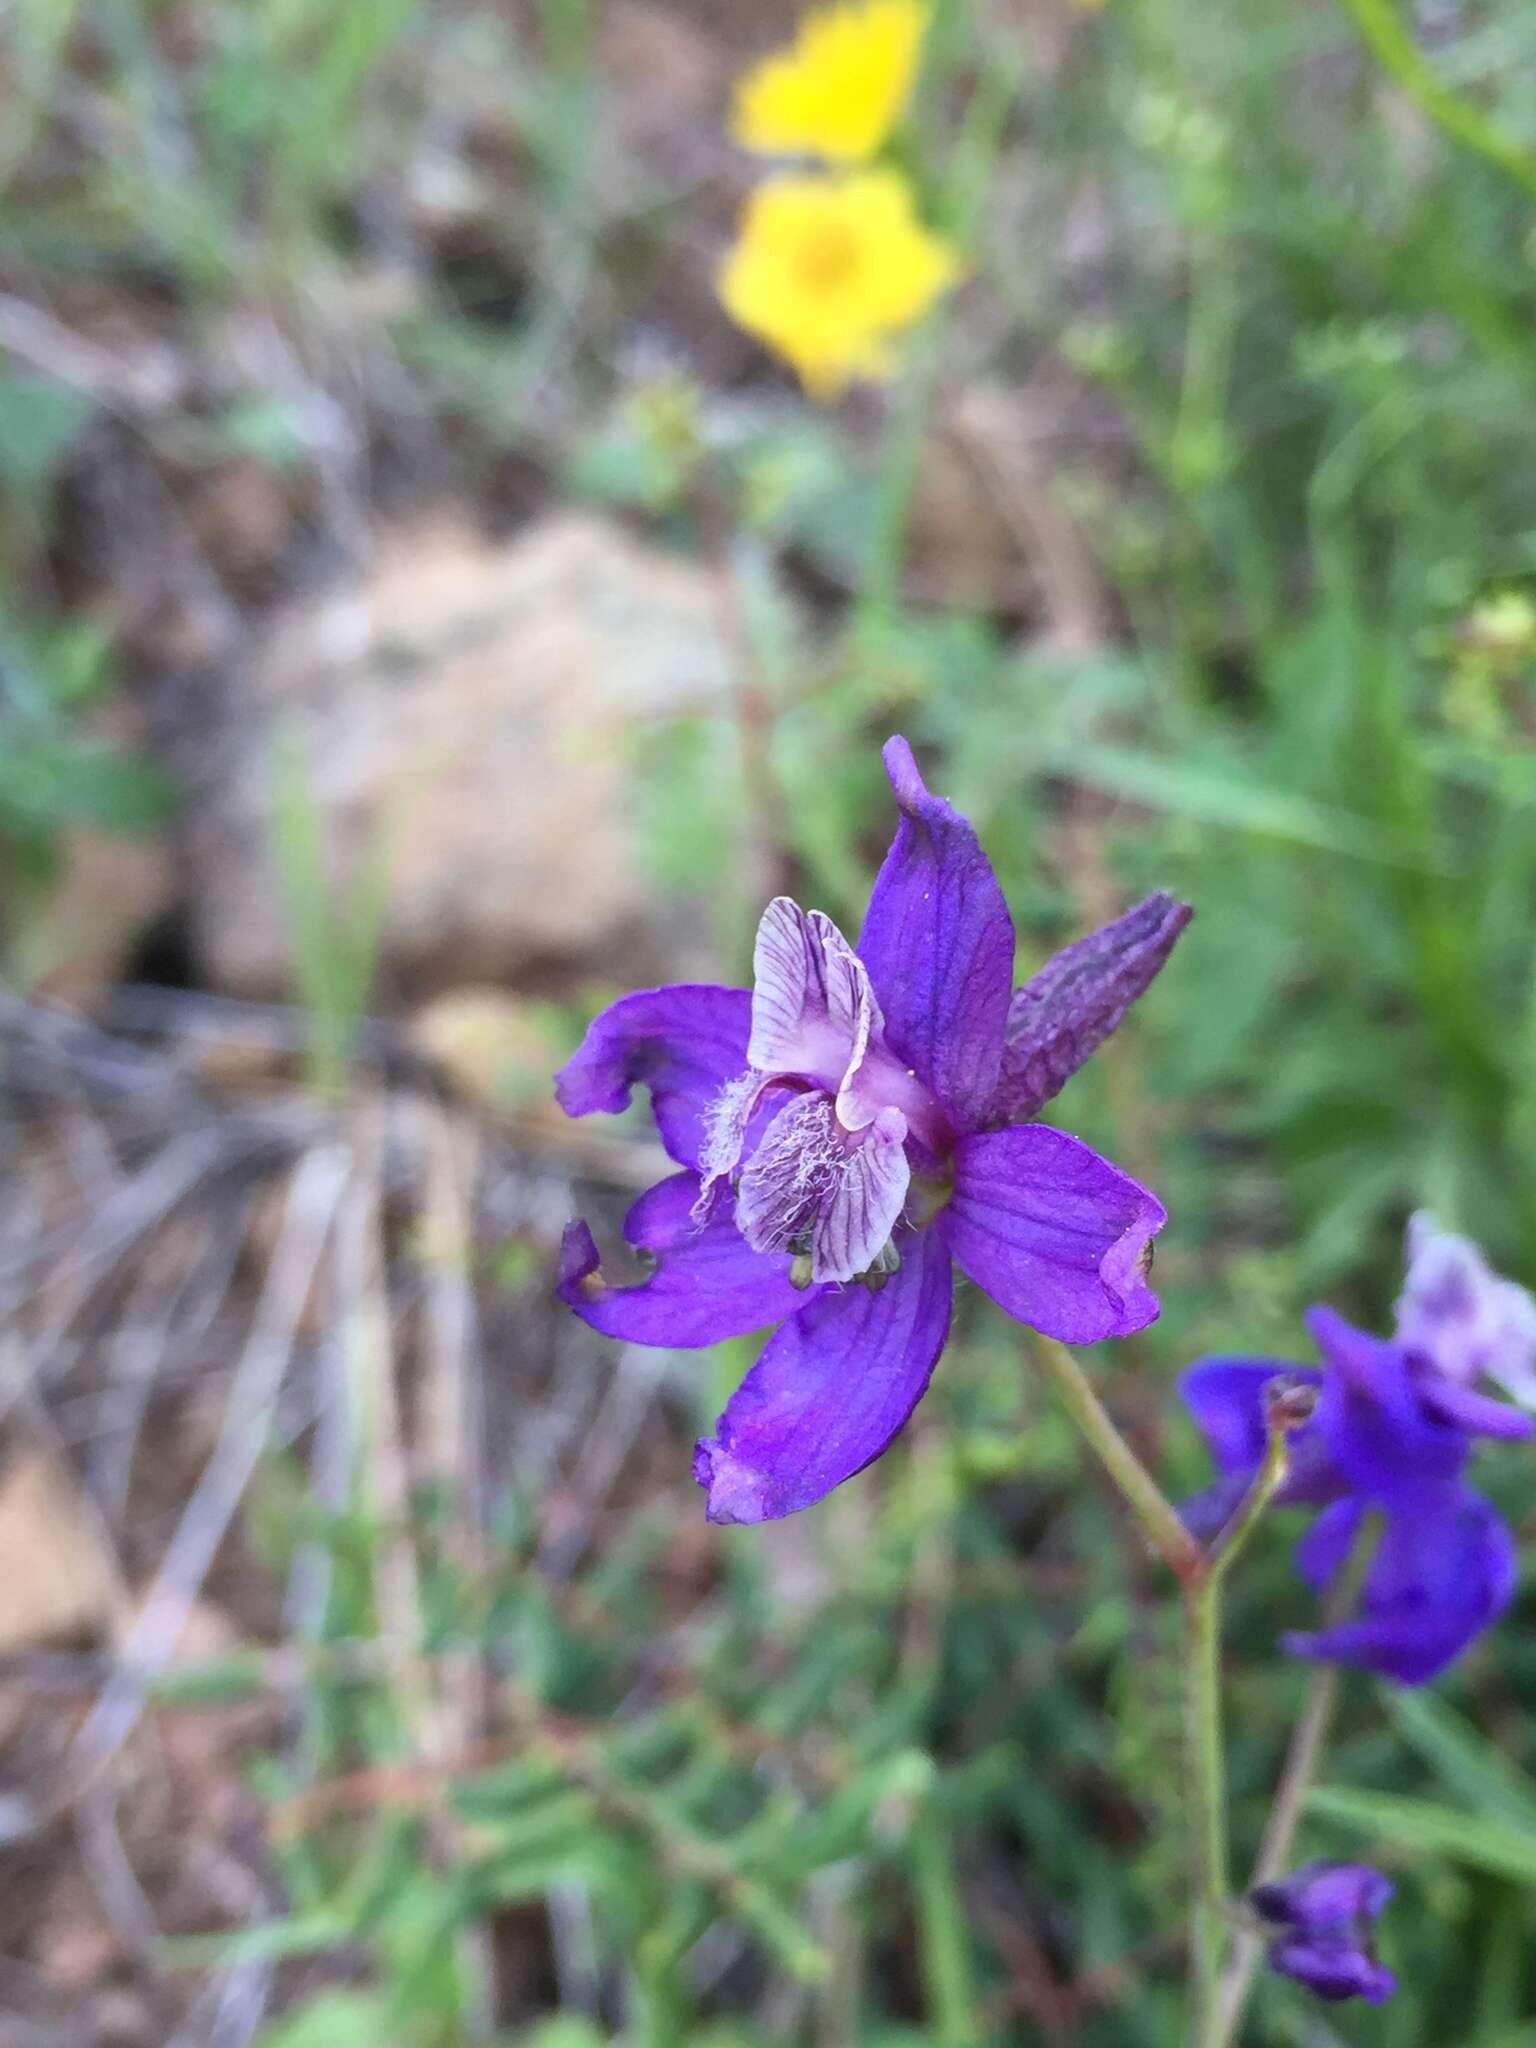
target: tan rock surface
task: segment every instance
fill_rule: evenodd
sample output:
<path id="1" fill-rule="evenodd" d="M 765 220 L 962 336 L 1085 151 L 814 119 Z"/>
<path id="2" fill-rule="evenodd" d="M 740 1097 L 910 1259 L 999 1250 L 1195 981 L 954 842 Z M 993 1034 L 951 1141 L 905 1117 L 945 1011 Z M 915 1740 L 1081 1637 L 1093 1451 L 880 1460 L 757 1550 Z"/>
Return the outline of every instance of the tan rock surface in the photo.
<path id="1" fill-rule="evenodd" d="M 334 904 L 373 862 L 385 867 L 381 960 L 387 982 L 418 997 L 462 984 L 495 984 L 538 964 L 621 957 L 696 969 L 664 934 L 669 915 L 643 877 L 628 802 L 631 748 L 640 729 L 685 713 L 725 711 L 735 683 L 716 580 L 707 568 L 648 546 L 599 518 L 564 514 L 498 546 L 454 520 L 435 519 L 385 538 L 367 587 L 329 594 L 291 613 L 266 648 L 188 823 L 188 879 L 199 958 L 214 987 L 241 995 L 269 996 L 291 987 L 289 914 L 272 849 L 275 761 L 281 744 L 297 748 L 337 873 L 330 882 Z"/>
<path id="2" fill-rule="evenodd" d="M 116 1587 L 111 1563 L 99 1542 L 90 1517 L 70 1476 L 42 1451 L 19 1451 L 0 1474 L 0 1557 L 6 1562 L 0 1581 L 0 1655 L 76 1640 L 106 1623 L 114 1607 Z"/>

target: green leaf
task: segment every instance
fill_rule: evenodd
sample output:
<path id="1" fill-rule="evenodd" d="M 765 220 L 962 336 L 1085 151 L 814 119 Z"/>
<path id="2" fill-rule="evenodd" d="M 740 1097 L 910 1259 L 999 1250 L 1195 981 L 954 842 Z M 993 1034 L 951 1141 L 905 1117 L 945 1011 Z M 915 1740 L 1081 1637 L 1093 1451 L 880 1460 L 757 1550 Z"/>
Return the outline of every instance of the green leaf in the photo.
<path id="1" fill-rule="evenodd" d="M 376 2048 L 376 2044 L 387 2039 L 395 2017 L 392 2002 L 382 1995 L 353 1991 L 327 1991 L 266 2029 L 257 2038 L 256 2048 Z"/>
<path id="2" fill-rule="evenodd" d="M 321 1912 L 309 1915 L 259 1923 L 222 1933 L 170 1937 L 161 1950 L 172 1967 L 227 1969 L 243 1963 L 268 1961 L 321 1953 L 355 1939 L 357 1930 L 351 1918 L 334 1912 Z"/>
<path id="3" fill-rule="evenodd" d="M 161 772 L 150 762 L 85 743 L 70 748 L 59 777 L 59 816 L 92 824 L 107 830 L 131 832 L 149 830 L 165 816 L 170 800 L 170 787 Z"/>
<path id="4" fill-rule="evenodd" d="M 1353 1829 L 1428 1855 L 1441 1857 L 1536 1888 L 1536 1839 L 1524 1830 L 1432 1802 L 1391 1794 L 1334 1787 L 1318 1787 L 1308 1796 L 1308 1810 Z"/>
<path id="5" fill-rule="evenodd" d="M 1052 769 L 1086 786 L 1184 818 L 1318 850 L 1391 865 L 1420 865 L 1401 856 L 1367 820 L 1294 791 L 1250 779 L 1229 762 L 1167 761 L 1126 748 L 1094 743 L 1061 748 L 1051 762 Z"/>
<path id="6" fill-rule="evenodd" d="M 93 413 L 92 401 L 74 388 L 43 376 L 24 374 L 0 374 L 0 479 L 13 484 L 37 485 L 46 482 L 61 468 Z"/>
<path id="7" fill-rule="evenodd" d="M 1384 1704 L 1406 1740 L 1436 1769 L 1446 1785 L 1482 1813 L 1530 1835 L 1536 1844 L 1536 1788 L 1501 1755 L 1495 1746 L 1442 1699 L 1432 1693 L 1384 1687 Z"/>
<path id="8" fill-rule="evenodd" d="M 524 2048 L 604 2048 L 609 2037 L 588 2020 L 577 2015 L 567 2014 L 553 2017 L 534 2026 L 524 2038 Z"/>

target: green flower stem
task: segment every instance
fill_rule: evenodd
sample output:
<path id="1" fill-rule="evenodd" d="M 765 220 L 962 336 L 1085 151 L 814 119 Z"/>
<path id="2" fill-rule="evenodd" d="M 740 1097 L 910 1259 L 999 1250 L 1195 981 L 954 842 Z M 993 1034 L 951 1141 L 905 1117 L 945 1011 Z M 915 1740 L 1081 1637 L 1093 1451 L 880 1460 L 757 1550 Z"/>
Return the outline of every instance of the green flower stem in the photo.
<path id="1" fill-rule="evenodd" d="M 1191 1919 L 1192 1953 L 1189 2048 L 1208 2048 L 1218 2021 L 1218 1995 L 1226 1941 L 1229 1886 L 1227 1870 L 1225 1783 L 1220 1680 L 1220 1574 L 1211 1571 L 1184 1584 L 1183 1609 L 1186 1762 L 1192 1898 Z"/>
<path id="2" fill-rule="evenodd" d="M 1189 2048 L 1218 2048 L 1223 2040 L 1223 1972 L 1230 1922 L 1225 1776 L 1221 1702 L 1221 1593 L 1224 1580 L 1285 1478 L 1288 1467 L 1287 1430 L 1304 1416 L 1274 1404 L 1264 1462 L 1241 1502 L 1208 1551 L 1195 1540 L 1109 1416 L 1070 1350 L 1056 1341 L 1036 1335 L 1034 1351 L 1068 1413 L 1182 1587 L 1185 1730 L 1191 1860 L 1193 1961 Z"/>
<path id="3" fill-rule="evenodd" d="M 1262 1518 L 1272 1498 L 1285 1479 L 1289 1465 L 1288 1440 L 1284 1428 L 1271 1427 L 1264 1459 L 1249 1489 L 1228 1521 L 1218 1533 L 1207 1553 L 1208 1570 L 1212 1578 L 1218 1580 L 1224 1576 L 1243 1549 Z"/>
<path id="4" fill-rule="evenodd" d="M 1339 1688 L 1339 1668 L 1322 1662 L 1313 1673 L 1301 1714 L 1294 1728 L 1275 1797 L 1247 1889 L 1274 1881 L 1285 1873 L 1306 1798 L 1332 1724 Z M 1209 2038 L 1209 2048 L 1229 2048 L 1242 2019 L 1263 1949 L 1263 1937 L 1245 1928 L 1238 1935 L 1218 1991 L 1216 2024 Z M 1324 1604 L 1322 1626 L 1329 1629 L 1342 1623 L 1355 1608 L 1379 1535 L 1379 1520 L 1372 1514 L 1363 1521 L 1350 1556 Z"/>
<path id="5" fill-rule="evenodd" d="M 1446 85 L 1421 51 L 1392 0 L 1343 0 L 1344 7 L 1381 68 L 1448 138 L 1486 159 L 1531 195 L 1536 197 L 1536 154 L 1485 116 L 1473 103 Z"/>
<path id="6" fill-rule="evenodd" d="M 1190 1818 L 1193 1965 L 1189 2039 L 1192 2048 L 1213 2048 L 1220 2037 L 1222 1976 L 1230 1925 L 1225 1772 L 1221 1690 L 1221 1596 L 1224 1580 L 1286 1476 L 1289 1461 L 1286 1428 L 1272 1420 L 1264 1462 L 1242 1501 L 1206 1553 L 1204 1573 L 1184 1583 L 1184 1607 L 1186 1759 Z"/>
<path id="7" fill-rule="evenodd" d="M 1186 1583 L 1205 1574 L 1206 1555 L 1112 1420 L 1071 1352 L 1056 1340 L 1036 1334 L 1033 1339 L 1034 1352 L 1062 1404 L 1134 1514 L 1151 1543 L 1180 1580 Z"/>
<path id="8" fill-rule="evenodd" d="M 923 443 L 933 409 L 950 326 L 953 296 L 950 292 L 931 313 L 912 342 L 907 371 L 895 398 L 883 448 L 869 566 L 857 604 L 855 626 L 858 633 L 877 635 L 892 624 L 899 610 L 911 509 L 919 473 Z M 971 257 L 1024 68 L 1022 55 L 1015 62 L 990 61 L 980 72 L 959 134 L 948 154 L 947 173 L 938 190 L 940 225 L 965 258 Z M 913 145 L 920 162 L 921 144 Z"/>

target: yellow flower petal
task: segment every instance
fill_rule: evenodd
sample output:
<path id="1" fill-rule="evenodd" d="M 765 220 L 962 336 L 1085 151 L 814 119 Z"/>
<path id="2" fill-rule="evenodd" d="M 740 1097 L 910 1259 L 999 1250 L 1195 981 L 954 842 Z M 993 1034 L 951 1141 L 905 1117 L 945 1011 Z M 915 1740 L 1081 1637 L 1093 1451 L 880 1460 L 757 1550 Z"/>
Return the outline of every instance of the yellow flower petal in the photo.
<path id="1" fill-rule="evenodd" d="M 848 0 L 804 16 L 794 45 L 757 65 L 738 83 L 731 130 L 740 146 L 762 154 L 815 154 L 842 165 L 863 162 L 881 148 L 910 97 L 930 10 L 923 0 Z"/>
<path id="2" fill-rule="evenodd" d="M 737 239 L 718 277 L 721 300 L 734 320 L 792 366 L 812 397 L 835 399 L 854 377 L 885 378 L 897 366 L 896 342 L 961 275 L 957 253 L 918 221 L 907 181 L 893 171 L 876 170 L 843 175 L 782 175 L 766 179 L 747 201 Z"/>

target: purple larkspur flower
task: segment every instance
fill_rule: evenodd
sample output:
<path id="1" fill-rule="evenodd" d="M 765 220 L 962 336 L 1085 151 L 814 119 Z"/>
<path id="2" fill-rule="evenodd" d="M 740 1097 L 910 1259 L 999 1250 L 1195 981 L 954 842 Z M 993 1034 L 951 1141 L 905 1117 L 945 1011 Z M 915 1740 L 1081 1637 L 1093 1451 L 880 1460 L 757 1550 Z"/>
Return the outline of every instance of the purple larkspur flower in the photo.
<path id="1" fill-rule="evenodd" d="M 1289 1470 L 1274 1503 L 1323 1509 L 1297 1555 L 1302 1574 L 1322 1592 L 1345 1566 L 1364 1515 L 1374 1513 L 1381 1528 L 1354 1617 L 1334 1628 L 1286 1635 L 1284 1645 L 1295 1654 L 1355 1664 L 1412 1685 L 1427 1681 L 1453 1661 L 1508 1606 L 1516 1583 L 1513 1539 L 1494 1507 L 1460 1481 L 1476 1437 L 1529 1437 L 1536 1428 L 1531 1416 L 1478 1392 L 1471 1381 L 1494 1353 L 1468 1340 L 1469 1327 L 1492 1320 L 1474 1293 L 1456 1303 L 1425 1283 L 1411 1234 L 1409 1279 L 1395 1340 L 1376 1339 L 1325 1307 L 1311 1309 L 1306 1319 L 1322 1360 L 1321 1368 L 1274 1360 L 1223 1357 L 1201 1360 L 1183 1376 L 1181 1392 L 1210 1446 L 1220 1475 L 1215 1486 L 1185 1506 L 1185 1518 L 1199 1534 L 1223 1522 L 1258 1471 L 1267 1440 L 1265 1389 L 1281 1374 L 1318 1388 L 1314 1415 L 1288 1438 Z M 1506 1288 L 1471 1246 L 1486 1289 Z M 1442 1236 L 1429 1255 L 1441 1259 Z"/>
<path id="2" fill-rule="evenodd" d="M 1281 1882 L 1258 1886 L 1248 1895 L 1251 1908 L 1275 1933 L 1266 1951 L 1269 1967 L 1296 1980 L 1325 2000 L 1340 2001 L 1357 1997 L 1380 2004 L 1396 1990 L 1396 1977 L 1374 1957 L 1374 1923 L 1394 1892 L 1390 1880 L 1370 1866 L 1315 1861 Z"/>
<path id="3" fill-rule="evenodd" d="M 681 1171 L 640 1197 L 624 1223 L 626 1240 L 653 1265 L 637 1285 L 609 1284 L 585 1222 L 567 1227 L 558 1286 L 564 1300 L 593 1327 L 619 1339 L 687 1348 L 780 1325 L 696 1455 L 695 1470 L 715 1522 L 762 1522 L 808 1507 L 884 1452 L 924 1392 L 949 1330 L 953 1262 L 1016 1318 L 1066 1342 L 1088 1343 L 1141 1329 L 1159 1310 L 1146 1281 L 1152 1238 L 1167 1219 L 1157 1198 L 1072 1135 L 1026 1123 L 1116 1026 L 1162 965 L 1191 912 L 1163 894 L 1058 955 L 1028 984 L 1012 993 L 1015 934 L 998 882 L 969 822 L 925 788 L 907 742 L 894 738 L 883 754 L 901 816 L 855 950 L 827 916 L 776 898 L 758 927 L 752 991 L 688 985 L 638 992 L 604 1010 L 556 1081 L 568 1114 L 622 1110 L 637 1082 L 648 1084 L 662 1141 Z"/>

